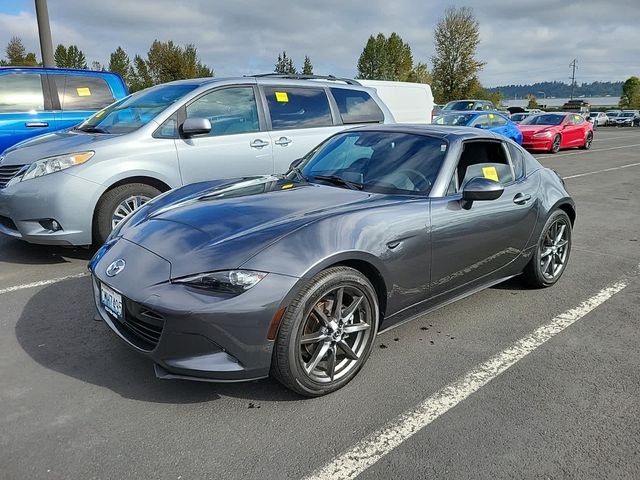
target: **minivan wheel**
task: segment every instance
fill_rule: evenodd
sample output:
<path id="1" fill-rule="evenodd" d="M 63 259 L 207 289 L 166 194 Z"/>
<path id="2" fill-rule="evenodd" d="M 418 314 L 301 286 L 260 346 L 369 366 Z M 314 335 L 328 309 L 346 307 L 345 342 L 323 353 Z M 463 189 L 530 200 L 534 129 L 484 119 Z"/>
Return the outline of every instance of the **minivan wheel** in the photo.
<path id="1" fill-rule="evenodd" d="M 302 395 L 312 397 L 324 395 L 342 387 L 355 377 L 366 361 L 372 349 L 378 328 L 379 309 L 377 296 L 374 288 L 365 276 L 351 268 L 339 266 L 330 268 L 314 276 L 290 303 L 282 320 L 273 353 L 271 372 L 285 386 Z"/>
<path id="2" fill-rule="evenodd" d="M 158 189 L 149 185 L 140 183 L 133 183 L 119 186 L 108 191 L 102 196 L 97 205 L 94 217 L 93 236 L 95 245 L 100 245 L 104 243 L 111 232 L 126 216 L 136 210 L 150 200 L 161 193 Z"/>

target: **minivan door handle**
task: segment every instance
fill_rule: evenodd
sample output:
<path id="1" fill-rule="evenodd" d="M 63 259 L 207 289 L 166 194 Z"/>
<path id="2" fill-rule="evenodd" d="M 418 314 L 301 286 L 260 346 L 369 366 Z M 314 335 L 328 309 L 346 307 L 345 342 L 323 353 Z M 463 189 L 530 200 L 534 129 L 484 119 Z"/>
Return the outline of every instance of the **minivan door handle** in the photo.
<path id="1" fill-rule="evenodd" d="M 293 140 L 287 137 L 283 137 L 285 136 L 281 137 L 277 140 L 274 143 L 281 146 L 286 146 L 293 142 Z"/>
<path id="2" fill-rule="evenodd" d="M 513 203 L 522 205 L 524 204 L 531 199 L 531 195 L 529 194 L 517 193 L 513 199 Z"/>
<path id="3" fill-rule="evenodd" d="M 254 139 L 250 144 L 251 147 L 260 149 L 265 147 L 269 145 L 269 142 L 265 141 L 261 139 Z"/>
<path id="4" fill-rule="evenodd" d="M 26 128 L 27 127 L 34 128 L 45 128 L 49 126 L 48 122 L 29 122 L 25 123 Z"/>

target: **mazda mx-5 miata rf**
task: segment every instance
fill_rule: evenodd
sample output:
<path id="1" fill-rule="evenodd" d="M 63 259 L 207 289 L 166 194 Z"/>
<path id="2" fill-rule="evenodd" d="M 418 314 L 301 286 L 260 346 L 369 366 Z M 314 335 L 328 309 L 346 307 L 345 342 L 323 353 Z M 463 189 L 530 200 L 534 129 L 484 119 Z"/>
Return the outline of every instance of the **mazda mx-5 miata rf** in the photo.
<path id="1" fill-rule="evenodd" d="M 293 390 L 308 397 L 325 394 L 346 385 L 365 364 L 378 333 L 486 287 L 521 274 L 535 287 L 552 286 L 562 275 L 569 259 L 575 206 L 560 177 L 514 143 L 496 134 L 473 128 L 427 126 L 375 125 L 335 134 L 281 175 L 215 181 L 189 185 L 159 196 L 122 221 L 90 263 L 96 305 L 102 319 L 132 348 L 154 359 L 158 377 L 218 381 L 252 380 L 272 375 Z"/>

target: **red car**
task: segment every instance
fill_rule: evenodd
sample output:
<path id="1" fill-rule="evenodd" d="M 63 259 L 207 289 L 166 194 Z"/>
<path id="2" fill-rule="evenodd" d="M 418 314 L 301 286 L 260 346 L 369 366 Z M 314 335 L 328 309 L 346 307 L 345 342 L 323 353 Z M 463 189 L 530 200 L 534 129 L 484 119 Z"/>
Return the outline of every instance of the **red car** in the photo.
<path id="1" fill-rule="evenodd" d="M 522 147 L 532 150 L 544 150 L 555 154 L 562 148 L 580 147 L 586 149 L 590 149 L 593 138 L 593 125 L 585 120 L 581 115 L 573 113 L 561 113 L 546 113 L 529 116 L 517 125 L 523 135 Z"/>

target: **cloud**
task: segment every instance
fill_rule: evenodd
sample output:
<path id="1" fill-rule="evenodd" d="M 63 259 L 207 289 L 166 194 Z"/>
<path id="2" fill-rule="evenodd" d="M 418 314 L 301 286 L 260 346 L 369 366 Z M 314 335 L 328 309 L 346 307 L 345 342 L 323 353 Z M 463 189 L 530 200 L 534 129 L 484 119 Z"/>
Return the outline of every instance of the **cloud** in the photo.
<path id="1" fill-rule="evenodd" d="M 443 3 L 400 0 L 393 2 L 378 0 L 303 2 L 240 0 L 229 2 L 158 0 L 139 0 L 127 2 L 88 2 L 84 0 L 65 0 L 65 2 L 48 2 L 54 43 L 77 44 L 89 59 L 107 63 L 110 52 L 120 45 L 133 57 L 136 53 L 145 54 L 154 39 L 173 40 L 181 44 L 194 43 L 202 60 L 214 68 L 218 77 L 271 71 L 279 52 L 285 49 L 300 67 L 305 54 L 310 56 L 316 72 L 347 76 L 355 75 L 357 61 L 369 35 L 396 31 L 411 45 L 415 61 L 430 61 L 433 51 L 433 27 L 444 12 Z M 616 80 L 640 73 L 635 46 L 640 44 L 640 31 L 635 24 L 640 14 L 640 4 L 635 0 L 622 0 L 608 4 L 595 0 L 516 2 L 505 0 L 469 0 L 463 4 L 473 7 L 481 28 L 481 43 L 477 56 L 487 64 L 480 77 L 487 86 L 548 80 L 568 80 L 570 60 L 578 58 L 577 81 Z M 24 11 L 9 13 L 0 6 L 0 45 L 4 45 L 13 34 L 22 37 L 30 51 L 39 51 L 34 14 L 29 3 L 24 3 Z"/>

